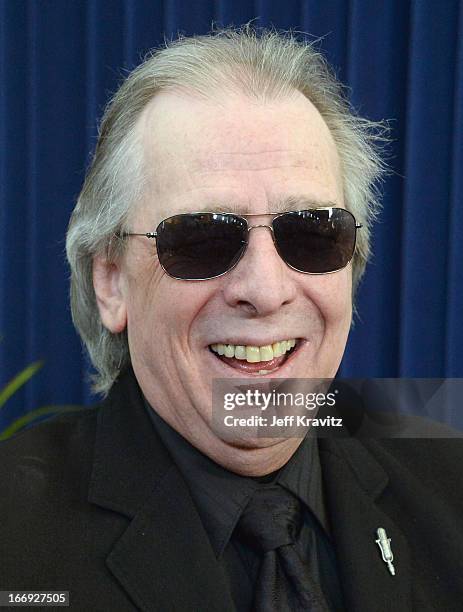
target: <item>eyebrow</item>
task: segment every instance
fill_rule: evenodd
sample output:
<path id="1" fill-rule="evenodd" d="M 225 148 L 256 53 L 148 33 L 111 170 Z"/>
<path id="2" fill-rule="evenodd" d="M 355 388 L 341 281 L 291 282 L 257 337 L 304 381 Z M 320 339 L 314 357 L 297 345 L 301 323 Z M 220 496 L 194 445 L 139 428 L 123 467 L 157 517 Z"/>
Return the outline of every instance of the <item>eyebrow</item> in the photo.
<path id="1" fill-rule="evenodd" d="M 277 201 L 274 207 L 275 212 L 284 212 L 288 211 L 309 209 L 318 208 L 329 208 L 338 206 L 340 205 L 331 201 L 321 200 L 314 198 L 309 198 L 305 196 L 291 196 Z"/>
<path id="2" fill-rule="evenodd" d="M 278 213 L 299 210 L 318 208 L 327 208 L 340 206 L 332 201 L 327 201 L 308 198 L 305 196 L 291 196 L 273 202 L 269 207 L 271 212 Z M 244 207 L 237 204 L 230 203 L 226 204 L 215 204 L 204 207 L 204 212 L 225 213 L 241 215 L 251 214 L 249 207 Z M 266 214 L 266 211 L 262 211 L 262 214 Z"/>

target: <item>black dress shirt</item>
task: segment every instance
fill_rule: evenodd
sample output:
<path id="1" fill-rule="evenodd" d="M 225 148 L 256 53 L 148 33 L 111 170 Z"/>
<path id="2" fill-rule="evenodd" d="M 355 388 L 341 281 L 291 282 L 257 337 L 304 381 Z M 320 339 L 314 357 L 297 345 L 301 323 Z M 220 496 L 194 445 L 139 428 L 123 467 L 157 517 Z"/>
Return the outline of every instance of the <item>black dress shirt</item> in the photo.
<path id="1" fill-rule="evenodd" d="M 336 612 L 344 610 L 333 544 L 330 538 L 330 530 L 323 497 L 322 477 L 316 436 L 307 436 L 286 465 L 276 472 L 266 477 L 258 478 L 243 477 L 220 466 L 198 450 L 170 426 L 145 402 L 146 407 L 156 430 L 186 482 L 218 561 L 223 567 L 230 580 L 230 590 L 238 612 L 251 611 L 255 585 L 260 567 L 260 555 L 240 540 L 234 532 L 239 519 L 255 490 L 265 482 L 271 482 L 286 488 L 302 502 L 303 522 L 296 546 L 301 557 L 310 567 L 313 579 L 319 583 L 324 594 L 327 606 Z"/>

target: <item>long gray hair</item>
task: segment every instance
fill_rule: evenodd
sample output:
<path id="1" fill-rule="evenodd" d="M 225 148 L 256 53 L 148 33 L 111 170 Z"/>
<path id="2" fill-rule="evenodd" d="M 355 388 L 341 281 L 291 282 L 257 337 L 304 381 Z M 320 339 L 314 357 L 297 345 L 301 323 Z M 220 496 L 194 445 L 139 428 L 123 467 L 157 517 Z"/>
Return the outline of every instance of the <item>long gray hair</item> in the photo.
<path id="1" fill-rule="evenodd" d="M 224 29 L 205 36 L 183 37 L 150 54 L 127 78 L 107 106 L 102 120 L 95 154 L 69 224 L 66 247 L 71 271 L 71 309 L 74 323 L 88 351 L 97 373 L 94 380 L 93 390 L 106 394 L 121 370 L 130 360 L 126 332 L 113 334 L 102 325 L 96 301 L 92 278 L 92 261 L 95 255 L 105 253 L 114 260 L 121 256 L 125 242 L 114 237 L 126 227 L 129 212 L 140 199 L 144 188 L 143 154 L 135 126 L 144 108 L 158 91 L 185 89 L 210 99 L 212 91 L 241 92 L 254 99 L 267 100 L 286 97 L 298 89 L 315 105 L 330 130 L 336 144 L 341 163 L 345 205 L 364 226 L 359 235 L 353 262 L 353 290 L 357 287 L 370 253 L 370 228 L 378 209 L 378 187 L 386 168 L 380 156 L 380 148 L 385 139 L 385 126 L 356 116 L 346 98 L 343 87 L 332 73 L 326 61 L 312 43 L 300 42 L 292 35 L 267 30 L 256 32 L 250 25 L 239 29 Z"/>

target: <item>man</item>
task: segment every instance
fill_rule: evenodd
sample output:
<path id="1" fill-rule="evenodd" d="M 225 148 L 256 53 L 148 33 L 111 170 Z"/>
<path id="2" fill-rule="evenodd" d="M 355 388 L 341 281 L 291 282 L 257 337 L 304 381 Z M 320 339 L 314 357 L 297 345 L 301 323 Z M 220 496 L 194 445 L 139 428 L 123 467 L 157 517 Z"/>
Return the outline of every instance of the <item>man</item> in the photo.
<path id="1" fill-rule="evenodd" d="M 369 254 L 369 228 L 376 208 L 375 187 L 383 168 L 374 146 L 375 126 L 353 115 L 321 57 L 311 47 L 273 33 L 256 34 L 248 29 L 177 41 L 152 56 L 128 77 L 104 114 L 97 151 L 69 226 L 67 250 L 72 272 L 71 298 L 74 320 L 98 372 L 94 387 L 107 396 L 102 405 L 42 424 L 4 445 L 1 452 L 3 498 L 1 590 L 69 590 L 71 607 L 77 610 L 354 610 L 457 610 L 463 602 L 460 467 L 463 456 L 460 440 L 367 440 L 285 436 L 263 437 L 220 436 L 213 425 L 212 396 L 214 379 L 330 379 L 337 373 L 352 320 L 352 297 Z M 276 531 L 283 539 L 277 544 L 269 543 Z M 258 531 L 270 523 L 272 533 Z"/>

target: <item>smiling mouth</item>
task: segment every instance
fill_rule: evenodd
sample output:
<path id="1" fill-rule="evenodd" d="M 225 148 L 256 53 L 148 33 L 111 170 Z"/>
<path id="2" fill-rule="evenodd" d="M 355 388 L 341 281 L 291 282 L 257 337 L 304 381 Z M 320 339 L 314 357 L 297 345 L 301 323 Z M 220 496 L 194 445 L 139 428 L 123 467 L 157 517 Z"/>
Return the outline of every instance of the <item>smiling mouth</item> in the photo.
<path id="1" fill-rule="evenodd" d="M 291 339 L 279 341 L 270 345 L 261 346 L 222 344 L 217 344 L 209 345 L 209 349 L 213 352 L 216 357 L 229 366 L 244 373 L 262 375 L 269 374 L 279 369 L 298 348 L 300 344 L 295 338 Z"/>

